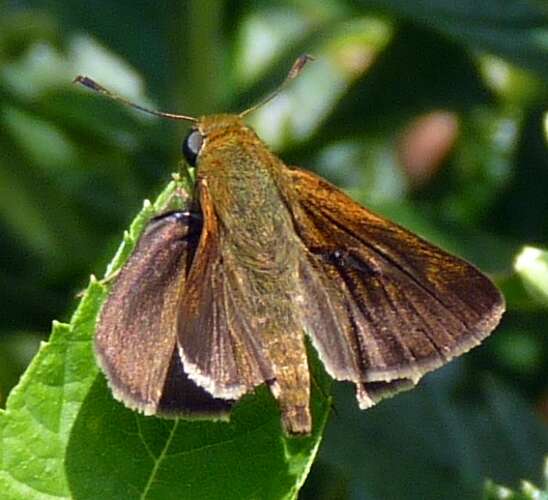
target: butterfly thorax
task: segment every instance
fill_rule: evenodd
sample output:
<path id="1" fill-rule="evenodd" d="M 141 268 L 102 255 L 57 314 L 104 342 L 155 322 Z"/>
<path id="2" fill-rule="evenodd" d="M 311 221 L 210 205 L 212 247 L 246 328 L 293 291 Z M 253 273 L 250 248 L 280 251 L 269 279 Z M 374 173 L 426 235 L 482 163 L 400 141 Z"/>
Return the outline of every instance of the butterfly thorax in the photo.
<path id="1" fill-rule="evenodd" d="M 208 210 L 201 209 L 205 217 L 214 217 L 218 235 L 218 250 L 226 287 L 231 289 L 230 299 L 234 304 L 234 311 L 246 311 L 245 324 L 259 345 L 270 372 L 263 374 L 280 403 L 285 424 L 292 432 L 307 432 L 310 427 L 309 400 L 309 378 L 303 327 L 294 305 L 299 295 L 299 264 L 303 251 L 294 230 L 291 215 L 280 193 L 275 180 L 285 166 L 260 141 L 252 130 L 245 126 L 236 116 L 220 116 L 206 118 L 199 126 L 205 141 L 197 165 L 197 183 L 200 199 L 204 202 L 207 194 Z M 210 221 L 205 220 L 204 226 L 213 226 Z"/>
<path id="2" fill-rule="evenodd" d="M 265 273 L 285 270 L 296 264 L 298 252 L 291 216 L 277 188 L 274 177 L 283 166 L 278 158 L 265 148 L 251 129 L 245 126 L 239 118 L 231 115 L 221 115 L 204 119 L 203 132 L 206 141 L 198 165 L 198 180 L 206 183 L 225 241 L 238 255 L 241 260 Z"/>

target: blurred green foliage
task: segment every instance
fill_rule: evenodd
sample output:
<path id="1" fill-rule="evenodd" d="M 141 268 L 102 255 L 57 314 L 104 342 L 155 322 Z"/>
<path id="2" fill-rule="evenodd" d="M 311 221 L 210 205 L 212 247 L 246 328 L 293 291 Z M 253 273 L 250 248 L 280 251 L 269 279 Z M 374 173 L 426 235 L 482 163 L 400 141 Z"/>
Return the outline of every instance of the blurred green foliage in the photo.
<path id="1" fill-rule="evenodd" d="M 242 110 L 276 86 L 297 54 L 309 51 L 318 58 L 279 98 L 250 117 L 258 133 L 288 163 L 315 170 L 350 192 L 355 198 L 490 272 L 505 293 L 509 309 L 499 329 L 482 347 L 427 378 L 420 388 L 361 413 L 348 386 L 336 385 L 335 408 L 318 458 L 300 498 L 404 499 L 479 498 L 486 478 L 516 487 L 523 478 L 542 485 L 542 456 L 548 452 L 548 308 L 548 258 L 542 249 L 548 247 L 548 11 L 543 1 L 345 0 L 134 2 L 34 0 L 0 2 L 0 398 L 2 403 L 38 347 L 48 336 L 52 319 L 68 320 L 91 271 L 102 276 L 127 226 L 147 198 L 159 193 L 177 167 L 183 125 L 154 120 L 72 86 L 73 76 L 85 72 L 112 89 L 142 104 L 193 114 Z M 0 449 L 3 468 L 7 451 Z"/>

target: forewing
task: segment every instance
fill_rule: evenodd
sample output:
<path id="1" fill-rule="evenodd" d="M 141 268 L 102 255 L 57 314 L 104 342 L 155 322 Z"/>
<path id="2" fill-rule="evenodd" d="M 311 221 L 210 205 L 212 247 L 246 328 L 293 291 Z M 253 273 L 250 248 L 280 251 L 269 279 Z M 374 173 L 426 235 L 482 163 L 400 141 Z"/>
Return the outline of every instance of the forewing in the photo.
<path id="1" fill-rule="evenodd" d="M 366 210 L 329 183 L 310 173 L 296 169 L 285 171 L 284 180 L 279 187 L 292 213 L 296 231 L 307 250 L 300 265 L 303 287 L 303 321 L 329 373 L 336 379 L 353 381 L 357 384 L 360 406 L 367 407 L 385 395 L 410 387 L 426 372 L 434 369 L 476 345 L 492 331 L 498 323 L 504 309 L 503 298 L 490 280 L 469 264 L 428 243 L 397 225 Z"/>
<path id="2" fill-rule="evenodd" d="M 199 186 L 200 202 L 204 223 L 198 247 L 188 276 L 186 289 L 180 305 L 178 317 L 178 343 L 180 356 L 191 379 L 217 398 L 235 400 L 269 378 L 269 370 L 248 326 L 245 316 L 237 308 L 238 289 L 231 278 L 232 272 L 224 258 L 220 232 L 217 219 L 208 193 L 206 181 L 202 181 Z"/>
<path id="3" fill-rule="evenodd" d="M 176 329 L 177 309 L 184 286 L 188 264 L 196 245 L 199 228 L 194 228 L 196 221 L 189 213 L 173 212 L 158 217 L 150 221 L 130 258 L 116 277 L 108 297 L 101 311 L 95 338 L 96 354 L 116 398 L 122 401 L 128 406 L 148 414 L 221 414 L 229 410 L 226 402 L 216 400 L 187 377 L 176 353 Z"/>

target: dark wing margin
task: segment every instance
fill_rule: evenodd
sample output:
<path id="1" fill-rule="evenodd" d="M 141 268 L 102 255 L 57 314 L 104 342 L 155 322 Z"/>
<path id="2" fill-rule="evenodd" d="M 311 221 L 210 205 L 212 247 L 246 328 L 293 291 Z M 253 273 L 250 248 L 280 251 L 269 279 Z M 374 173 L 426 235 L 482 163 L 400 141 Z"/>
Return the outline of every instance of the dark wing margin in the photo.
<path id="1" fill-rule="evenodd" d="M 171 212 L 152 219 L 148 224 L 131 256 L 116 277 L 107 299 L 102 309 L 96 331 L 95 348 L 98 360 L 106 375 L 115 398 L 122 401 L 129 407 L 147 414 L 176 415 L 201 415 L 221 417 L 229 411 L 231 403 L 214 398 L 188 378 L 178 357 L 176 349 L 176 331 L 177 309 L 184 286 L 187 267 L 196 245 L 199 228 L 194 227 L 195 218 L 186 212 Z"/>
<path id="2" fill-rule="evenodd" d="M 300 169 L 286 169 L 279 188 L 292 215 L 296 231 L 306 250 L 301 262 L 302 296 L 302 320 L 329 374 L 335 379 L 353 381 L 356 385 L 360 407 L 366 408 L 386 396 L 412 387 L 427 372 L 437 368 L 480 343 L 496 327 L 504 310 L 504 298 L 490 280 L 470 264 L 439 249 L 399 226 L 368 211 L 323 179 Z"/>
<path id="3" fill-rule="evenodd" d="M 228 400 L 236 400 L 270 378 L 270 369 L 254 339 L 251 330 L 237 308 L 236 300 L 238 292 L 230 279 L 230 270 L 223 258 L 217 217 L 208 192 L 206 181 L 201 179 L 198 186 L 200 204 L 204 222 L 199 244 L 188 276 L 184 296 L 179 304 L 177 335 L 179 354 L 189 377 L 215 397 Z"/>

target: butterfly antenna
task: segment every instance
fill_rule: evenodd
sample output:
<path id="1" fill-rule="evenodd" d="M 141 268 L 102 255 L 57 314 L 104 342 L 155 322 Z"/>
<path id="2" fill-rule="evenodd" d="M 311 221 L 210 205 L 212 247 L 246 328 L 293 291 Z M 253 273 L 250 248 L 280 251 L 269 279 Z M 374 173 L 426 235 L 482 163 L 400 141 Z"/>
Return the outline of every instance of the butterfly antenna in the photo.
<path id="1" fill-rule="evenodd" d="M 263 106 L 279 95 L 282 90 L 293 80 L 298 77 L 306 64 L 316 58 L 308 54 L 303 54 L 296 59 L 283 82 L 269 95 L 264 99 L 251 107 L 245 110 L 238 115 L 241 119 L 248 114 Z"/>
<path id="2" fill-rule="evenodd" d="M 77 83 L 87 88 L 105 96 L 116 101 L 118 101 L 133 108 L 152 115 L 174 120 L 183 120 L 197 122 L 197 118 L 191 116 L 162 112 L 146 108 L 132 102 L 114 93 L 104 87 L 92 79 L 86 76 L 78 75 L 73 81 L 73 83 Z"/>

